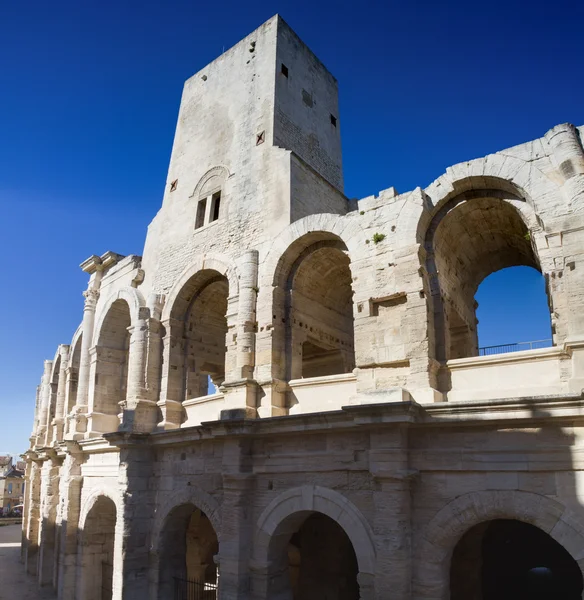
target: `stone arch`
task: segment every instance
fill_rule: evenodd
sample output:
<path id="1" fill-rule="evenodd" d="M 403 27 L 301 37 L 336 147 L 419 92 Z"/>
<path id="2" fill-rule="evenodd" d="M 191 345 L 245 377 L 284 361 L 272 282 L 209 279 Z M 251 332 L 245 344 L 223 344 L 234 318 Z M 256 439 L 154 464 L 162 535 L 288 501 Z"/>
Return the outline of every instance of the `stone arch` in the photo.
<path id="1" fill-rule="evenodd" d="M 239 295 L 238 271 L 232 260 L 225 256 L 214 254 L 206 254 L 195 257 L 191 262 L 187 268 L 185 268 L 172 287 L 166 299 L 162 312 L 161 321 L 166 322 L 171 316 L 172 310 L 179 295 L 190 279 L 200 271 L 207 270 L 211 270 L 215 271 L 226 278 L 229 284 L 229 293 L 230 299 Z"/>
<path id="2" fill-rule="evenodd" d="M 168 497 L 156 511 L 151 535 L 150 556 L 150 585 L 153 598 L 167 598 L 172 592 L 172 576 L 187 579 L 206 580 L 203 573 L 209 574 L 210 567 L 212 582 L 216 584 L 217 571 L 211 556 L 219 550 L 221 530 L 221 511 L 219 502 L 199 487 L 193 487 Z M 206 529 L 198 529 L 194 545 L 190 545 L 188 538 L 197 530 L 192 529 L 193 517 L 200 523 L 206 522 Z M 190 572 L 195 557 L 200 560 L 195 560 L 195 573 Z M 200 570 L 202 564 L 206 564 L 207 568 Z M 169 544 L 169 536 L 173 541 Z M 199 537 L 202 533 L 206 537 Z M 194 550 L 195 556 L 191 555 Z"/>
<path id="3" fill-rule="evenodd" d="M 207 191 L 214 191 L 223 185 L 230 175 L 229 171 L 226 166 L 219 165 L 208 170 L 200 179 L 196 185 L 191 196 L 197 199 Z"/>
<path id="4" fill-rule="evenodd" d="M 92 490 L 88 494 L 83 500 L 80 507 L 79 528 L 81 531 L 85 524 L 85 522 L 90 511 L 97 502 L 100 497 L 106 497 L 112 501 L 113 501 L 116 507 L 117 514 L 122 514 L 123 507 L 121 498 L 115 489 L 109 489 L 106 487 L 101 486 Z"/>
<path id="5" fill-rule="evenodd" d="M 344 243 L 350 256 L 355 253 L 359 244 L 366 238 L 366 234 L 358 223 L 356 218 L 352 218 L 348 215 L 343 216 L 325 213 L 307 216 L 291 224 L 280 233 L 269 250 L 265 259 L 263 267 L 264 278 L 269 278 L 269 282 L 264 279 L 264 285 L 277 285 L 285 266 L 284 258 L 288 250 L 296 242 L 305 236 L 314 241 L 319 241 L 323 239 L 328 239 L 332 236 Z"/>
<path id="6" fill-rule="evenodd" d="M 414 565 L 414 598 L 421 600 L 447 600 L 449 596 L 449 580 L 450 562 L 455 546 L 466 531 L 482 522 L 498 519 L 515 519 L 535 526 L 548 534 L 568 551 L 584 572 L 584 524 L 582 518 L 557 500 L 529 492 L 504 490 L 472 492 L 458 497 L 450 502 L 438 512 L 424 530 L 422 537 L 416 546 Z"/>
<path id="7" fill-rule="evenodd" d="M 129 287 L 124 287 L 109 295 L 107 299 L 100 306 L 99 316 L 96 320 L 95 329 L 95 340 L 99 340 L 99 335 L 109 311 L 113 304 L 119 300 L 124 300 L 127 304 L 129 308 L 132 324 L 136 324 L 140 318 L 145 318 L 145 315 L 141 314 L 148 310 L 146 306 L 145 300 L 141 292 L 135 288 Z"/>
<path id="8" fill-rule="evenodd" d="M 424 191 L 429 203 L 430 212 L 440 209 L 442 205 L 455 195 L 471 189 L 488 188 L 497 188 L 512 192 L 524 198 L 536 213 L 539 213 L 540 205 L 549 201 L 549 197 L 553 196 L 559 201 L 562 197 L 561 189 L 556 183 L 530 162 L 504 154 L 492 154 L 485 157 L 457 164 L 448 168 L 446 172 L 429 185 Z"/>
<path id="9" fill-rule="evenodd" d="M 198 507 L 204 512 L 211 522 L 219 538 L 221 534 L 221 508 L 219 502 L 201 488 L 197 486 L 191 486 L 188 490 L 184 490 L 178 493 L 175 493 L 167 497 L 155 512 L 154 521 L 152 528 L 150 550 L 154 553 L 158 552 L 160 541 L 160 536 L 167 518 L 174 508 L 184 504 L 192 504 Z"/>
<path id="10" fill-rule="evenodd" d="M 272 376 L 276 379 L 285 381 L 351 373 L 355 366 L 353 287 L 350 256 L 346 243 L 338 234 L 322 230 L 305 232 L 288 246 L 277 262 L 272 281 L 272 303 L 274 327 L 272 350 Z M 305 412 L 306 408 L 297 407 L 300 402 L 293 390 L 287 394 L 286 407 Z"/>
<path id="11" fill-rule="evenodd" d="M 74 334 L 70 344 L 69 357 L 65 395 L 65 404 L 64 411 L 67 416 L 72 411 L 76 403 L 78 379 L 79 370 L 81 355 L 81 348 L 83 332 L 82 328 L 82 324 L 80 324 Z"/>
<path id="12" fill-rule="evenodd" d="M 83 323 L 80 323 L 75 332 L 70 343 L 70 348 L 72 353 L 73 351 L 81 337 L 82 337 L 83 329 Z"/>
<path id="13" fill-rule="evenodd" d="M 254 545 L 254 563 L 257 571 L 267 570 L 270 562 L 270 545 L 274 535 L 278 535 L 278 527 L 288 518 L 299 513 L 319 512 L 329 517 L 339 524 L 349 537 L 357 556 L 360 577 L 364 575 L 373 576 L 375 572 L 376 554 L 373 532 L 368 522 L 356 506 L 340 493 L 320 486 L 305 485 L 285 491 L 272 501 L 264 510 L 257 521 Z"/>
<path id="14" fill-rule="evenodd" d="M 121 515 L 121 503 L 116 495 L 100 489 L 92 491 L 83 503 L 79 525 L 77 567 L 76 597 L 92 600 L 103 600 L 121 596 L 121 575 L 119 566 L 121 558 L 120 534 L 123 530 Z"/>
<path id="15" fill-rule="evenodd" d="M 435 182 L 428 189 L 434 197 L 427 196 L 428 206 L 419 221 L 417 236 L 420 243 L 420 262 L 425 265 L 426 287 L 433 322 L 429 334 L 432 357 L 443 363 L 452 358 L 463 358 L 478 354 L 478 344 L 475 297 L 478 286 L 489 275 L 503 268 L 515 266 L 529 266 L 541 271 L 548 281 L 554 266 L 553 250 L 547 248 L 543 223 L 530 196 L 518 183 L 493 174 L 485 170 L 481 176 L 472 170 L 472 163 L 467 163 L 471 166 L 456 166 L 455 174 L 447 173 L 449 178 Z M 447 369 L 441 369 L 436 387 L 446 393 L 450 388 Z M 553 315 L 553 289 L 548 285 L 548 304 Z M 485 159 L 478 162 L 484 169 Z"/>

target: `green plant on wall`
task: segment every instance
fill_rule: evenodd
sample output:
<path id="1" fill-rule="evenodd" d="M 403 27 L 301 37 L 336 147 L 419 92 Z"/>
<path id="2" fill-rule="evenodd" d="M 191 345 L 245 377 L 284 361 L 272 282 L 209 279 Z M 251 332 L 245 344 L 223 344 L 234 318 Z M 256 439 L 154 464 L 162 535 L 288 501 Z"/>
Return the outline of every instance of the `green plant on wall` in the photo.
<path id="1" fill-rule="evenodd" d="M 372 241 L 376 244 L 377 244 L 385 239 L 386 236 L 383 234 L 379 233 L 375 233 L 373 236 Z"/>

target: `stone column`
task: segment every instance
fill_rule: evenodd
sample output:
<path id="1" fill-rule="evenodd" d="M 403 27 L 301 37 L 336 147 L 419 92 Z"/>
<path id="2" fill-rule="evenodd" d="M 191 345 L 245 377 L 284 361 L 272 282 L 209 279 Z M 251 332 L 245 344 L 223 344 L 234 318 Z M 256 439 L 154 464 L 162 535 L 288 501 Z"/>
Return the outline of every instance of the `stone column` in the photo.
<path id="1" fill-rule="evenodd" d="M 25 534 L 27 541 L 27 549 L 25 559 L 25 566 L 27 573 L 33 575 L 37 574 L 39 550 L 39 532 L 40 510 L 40 497 L 41 477 L 40 468 L 36 454 L 29 453 L 28 457 L 30 468 L 30 474 L 27 483 L 27 528 Z"/>
<path id="2" fill-rule="evenodd" d="M 258 416 L 262 418 L 274 416 L 282 416 L 287 414 L 286 395 L 288 388 L 286 380 L 285 315 L 285 299 L 286 293 L 279 287 L 274 287 L 270 279 L 266 277 L 258 294 L 256 311 L 259 323 L 258 332 L 256 336 L 255 377 L 262 389 L 263 394 L 258 407 Z"/>
<path id="3" fill-rule="evenodd" d="M 550 156 L 554 165 L 564 180 L 563 189 L 573 211 L 584 210 L 584 151 L 579 137 L 575 127 L 567 122 L 553 128 L 545 134 L 545 138 L 551 151 Z"/>
<path id="4" fill-rule="evenodd" d="M 59 499 L 59 466 L 55 452 L 51 451 L 50 456 L 45 459 L 41 471 L 41 488 L 40 499 L 41 503 L 39 533 L 39 555 L 38 582 L 40 586 L 52 584 L 54 579 L 54 574 L 56 543 L 56 516 Z"/>
<path id="5" fill-rule="evenodd" d="M 90 350 L 92 346 L 96 307 L 99 297 L 99 286 L 95 286 L 95 280 L 84 293 L 85 300 L 82 327 L 83 333 L 81 343 L 78 382 L 76 404 L 69 416 L 68 439 L 82 439 L 87 429 L 87 418 L 89 395 L 91 361 Z M 101 271 L 97 271 L 100 275 L 98 282 L 101 278 Z"/>
<path id="6" fill-rule="evenodd" d="M 37 445 L 41 446 L 41 447 L 45 445 L 46 434 L 48 427 L 48 420 L 50 408 L 50 401 L 51 391 L 50 380 L 53 361 L 49 360 L 44 360 L 44 368 L 41 386 L 41 398 L 39 416 L 39 425 L 37 431 Z"/>
<path id="7" fill-rule="evenodd" d="M 150 312 L 148 308 L 140 308 L 139 313 L 139 318 L 137 322 L 128 328 L 130 335 L 126 405 L 123 411 L 121 430 L 145 433 L 153 431 L 156 425 L 157 411 L 156 401 L 154 393 L 158 386 L 153 381 L 147 382 L 146 377 L 149 359 L 153 360 L 151 349 L 155 352 L 159 350 L 159 327 L 158 322 L 150 318 Z M 148 383 L 155 388 L 149 389 Z"/>
<path id="8" fill-rule="evenodd" d="M 162 430 L 179 428 L 183 419 L 183 408 L 182 403 L 185 399 L 184 388 L 184 322 L 171 318 L 162 323 L 164 332 L 162 356 L 162 371 L 160 397 L 158 404 L 162 414 L 162 419 L 157 425 L 158 430 Z"/>
<path id="9" fill-rule="evenodd" d="M 52 442 L 63 440 L 64 427 L 66 394 L 68 379 L 67 375 L 68 371 L 69 354 L 70 348 L 68 345 L 62 345 L 59 347 L 60 361 L 60 366 L 57 392 L 55 417 L 53 423 L 53 435 Z"/>
<path id="10" fill-rule="evenodd" d="M 372 522 L 378 550 L 375 583 L 377 597 L 411 598 L 412 552 L 411 507 L 411 480 L 416 473 L 409 468 L 408 451 L 408 425 L 403 423 L 390 432 L 386 430 L 372 431 L 370 435 L 370 470 L 379 486 L 374 495 L 375 516 Z M 368 581 L 371 585 L 371 579 L 360 574 L 359 583 Z"/>
<path id="11" fill-rule="evenodd" d="M 235 348 L 228 339 L 228 354 L 226 358 L 226 380 L 221 388 L 225 395 L 225 403 L 226 409 L 240 409 L 249 417 L 257 417 L 257 382 L 253 380 L 255 360 L 256 308 L 258 290 L 258 253 L 255 249 L 245 252 L 238 262 L 239 280 L 239 294 L 235 324 L 236 339 Z M 235 360 L 228 355 L 235 353 Z"/>
<path id="12" fill-rule="evenodd" d="M 42 402 L 42 377 L 41 380 L 41 384 L 36 387 L 35 404 L 35 409 L 33 427 L 31 435 L 29 439 L 32 448 L 36 447 L 37 437 L 37 433 L 39 428 L 40 420 L 40 414 Z"/>

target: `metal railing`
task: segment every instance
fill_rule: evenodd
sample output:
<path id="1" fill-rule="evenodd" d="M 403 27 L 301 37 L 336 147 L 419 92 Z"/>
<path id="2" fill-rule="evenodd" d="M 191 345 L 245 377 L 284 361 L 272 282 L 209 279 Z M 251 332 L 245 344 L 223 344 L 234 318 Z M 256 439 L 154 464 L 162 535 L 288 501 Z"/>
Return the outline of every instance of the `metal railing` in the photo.
<path id="1" fill-rule="evenodd" d="M 176 577 L 174 579 L 174 600 L 216 600 L 217 594 L 217 585 L 212 583 L 205 582 L 194 580 L 189 580 Z"/>
<path id="2" fill-rule="evenodd" d="M 552 346 L 552 339 L 543 339 L 545 340 L 540 340 L 499 345 L 483 347 L 479 348 L 479 356 L 485 356 L 503 353 L 514 352 L 525 350 L 530 350 L 542 348 L 547 348 Z"/>

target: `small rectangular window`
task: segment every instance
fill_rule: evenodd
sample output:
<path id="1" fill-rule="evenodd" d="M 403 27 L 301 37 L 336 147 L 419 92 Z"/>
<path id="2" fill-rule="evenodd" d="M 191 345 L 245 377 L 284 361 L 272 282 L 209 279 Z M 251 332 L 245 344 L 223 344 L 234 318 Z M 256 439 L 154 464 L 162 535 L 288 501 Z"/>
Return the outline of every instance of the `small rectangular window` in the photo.
<path id="1" fill-rule="evenodd" d="M 199 201 L 197 207 L 196 219 L 195 226 L 195 230 L 203 226 L 205 217 L 207 199 L 205 198 L 200 200 Z"/>
<path id="2" fill-rule="evenodd" d="M 282 63 L 281 66 L 281 73 L 286 77 L 288 77 L 288 67 Z"/>
<path id="3" fill-rule="evenodd" d="M 220 210 L 221 192 L 216 192 L 218 193 L 213 194 L 212 198 L 211 213 L 211 222 L 218 220 L 220 214 Z"/>
<path id="4" fill-rule="evenodd" d="M 333 115 L 331 113 L 330 117 L 330 121 L 332 125 L 336 127 L 337 125 L 337 118 Z"/>

